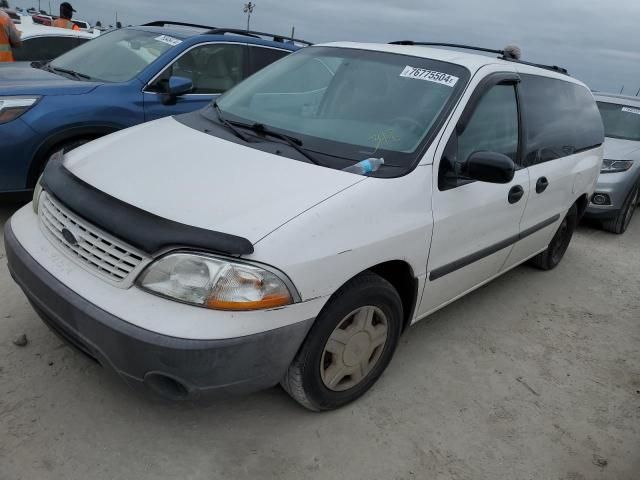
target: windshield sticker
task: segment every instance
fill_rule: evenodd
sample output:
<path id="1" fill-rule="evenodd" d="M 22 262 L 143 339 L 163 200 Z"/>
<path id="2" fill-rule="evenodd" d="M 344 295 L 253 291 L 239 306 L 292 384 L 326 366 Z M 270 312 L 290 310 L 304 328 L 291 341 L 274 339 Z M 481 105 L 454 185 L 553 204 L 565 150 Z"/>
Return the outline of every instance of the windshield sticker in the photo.
<path id="1" fill-rule="evenodd" d="M 166 35 L 162 35 L 155 38 L 155 40 L 156 40 L 166 44 L 173 46 L 175 46 L 181 43 L 182 43 L 182 41 L 176 38 Z"/>
<path id="2" fill-rule="evenodd" d="M 640 109 L 633 108 L 629 107 L 623 107 L 622 110 L 624 112 L 640 115 Z"/>
<path id="3" fill-rule="evenodd" d="M 410 66 L 406 66 L 400 75 L 401 77 L 410 78 L 427 81 L 453 87 L 457 84 L 459 78 L 455 76 L 440 72 Z"/>

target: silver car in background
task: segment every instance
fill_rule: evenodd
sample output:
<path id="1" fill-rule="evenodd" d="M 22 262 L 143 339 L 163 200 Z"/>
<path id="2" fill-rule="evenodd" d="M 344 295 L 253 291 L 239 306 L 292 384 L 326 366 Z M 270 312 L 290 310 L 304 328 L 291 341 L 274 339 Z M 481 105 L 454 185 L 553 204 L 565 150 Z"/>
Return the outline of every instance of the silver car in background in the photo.
<path id="1" fill-rule="evenodd" d="M 596 191 L 586 212 L 585 217 L 599 220 L 605 230 L 621 235 L 627 230 L 640 199 L 640 98 L 611 94 L 595 93 L 595 97 L 604 123 L 606 140 L 605 139 L 604 160 Z"/>

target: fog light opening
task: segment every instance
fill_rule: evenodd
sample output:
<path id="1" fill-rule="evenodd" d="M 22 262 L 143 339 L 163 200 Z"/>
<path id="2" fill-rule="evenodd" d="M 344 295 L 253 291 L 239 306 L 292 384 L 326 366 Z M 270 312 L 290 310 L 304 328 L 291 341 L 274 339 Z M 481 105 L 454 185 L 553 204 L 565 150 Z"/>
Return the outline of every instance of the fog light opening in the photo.
<path id="1" fill-rule="evenodd" d="M 144 381 L 145 385 L 162 397 L 171 400 L 183 400 L 189 397 L 190 393 L 188 388 L 184 384 L 177 380 L 161 373 L 149 373 L 145 376 Z"/>
<path id="2" fill-rule="evenodd" d="M 592 198 L 592 203 L 596 205 L 602 206 L 603 205 L 610 205 L 610 199 L 608 195 L 600 193 L 596 193 Z"/>

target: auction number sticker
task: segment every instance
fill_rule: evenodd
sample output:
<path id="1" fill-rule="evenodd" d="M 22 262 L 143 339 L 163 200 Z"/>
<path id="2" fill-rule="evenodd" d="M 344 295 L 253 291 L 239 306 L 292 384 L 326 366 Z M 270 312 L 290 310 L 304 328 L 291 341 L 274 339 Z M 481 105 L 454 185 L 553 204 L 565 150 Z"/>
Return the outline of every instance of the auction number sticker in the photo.
<path id="1" fill-rule="evenodd" d="M 622 110 L 624 112 L 640 115 L 640 109 L 633 108 L 627 107 L 623 107 Z"/>
<path id="2" fill-rule="evenodd" d="M 175 46 L 181 43 L 182 43 L 182 41 L 173 37 L 166 35 L 162 35 L 155 38 L 155 40 L 156 40 L 166 44 L 173 46 Z"/>
<path id="3" fill-rule="evenodd" d="M 410 66 L 406 66 L 400 75 L 401 77 L 410 78 L 427 81 L 453 87 L 457 84 L 459 78 L 455 76 L 440 72 Z"/>

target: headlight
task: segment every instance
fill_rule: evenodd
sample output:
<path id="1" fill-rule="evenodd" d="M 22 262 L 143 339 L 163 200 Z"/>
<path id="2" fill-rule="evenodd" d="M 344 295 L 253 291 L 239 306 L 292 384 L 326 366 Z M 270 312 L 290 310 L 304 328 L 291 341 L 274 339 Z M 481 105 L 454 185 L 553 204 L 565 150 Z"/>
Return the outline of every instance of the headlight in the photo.
<path id="1" fill-rule="evenodd" d="M 40 97 L 0 97 L 0 124 L 7 123 L 18 118 L 27 111 L 38 101 Z"/>
<path id="2" fill-rule="evenodd" d="M 293 303 L 295 291 L 289 282 L 273 271 L 257 266 L 203 254 L 175 253 L 159 259 L 144 271 L 139 278 L 137 284 L 142 289 L 168 298 L 195 305 L 217 310 L 246 311 L 280 307 Z"/>
<path id="3" fill-rule="evenodd" d="M 617 160 L 605 159 L 602 164 L 601 173 L 612 173 L 623 172 L 629 170 L 633 165 L 633 160 Z"/>

